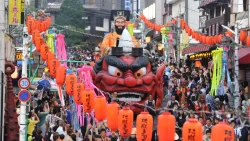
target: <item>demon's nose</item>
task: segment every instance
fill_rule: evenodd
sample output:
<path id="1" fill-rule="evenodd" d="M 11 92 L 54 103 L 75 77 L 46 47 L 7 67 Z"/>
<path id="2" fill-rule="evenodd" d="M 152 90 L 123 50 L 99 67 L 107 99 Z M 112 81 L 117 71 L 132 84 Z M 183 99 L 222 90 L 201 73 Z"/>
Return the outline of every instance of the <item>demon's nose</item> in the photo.
<path id="1" fill-rule="evenodd" d="M 124 79 L 125 86 L 130 87 L 135 87 L 137 83 L 137 82 L 133 75 L 132 71 L 127 71 L 124 76 L 125 76 L 125 81 Z"/>

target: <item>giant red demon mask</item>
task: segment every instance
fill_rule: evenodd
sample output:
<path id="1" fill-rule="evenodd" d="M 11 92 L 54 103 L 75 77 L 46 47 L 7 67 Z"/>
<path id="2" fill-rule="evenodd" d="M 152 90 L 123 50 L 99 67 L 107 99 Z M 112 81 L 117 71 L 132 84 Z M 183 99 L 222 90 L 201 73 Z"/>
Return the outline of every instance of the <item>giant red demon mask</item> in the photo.
<path id="1" fill-rule="evenodd" d="M 141 112 L 144 109 L 139 105 L 144 104 L 147 99 L 149 95 L 156 99 L 156 107 L 160 107 L 163 99 L 163 73 L 165 69 L 165 66 L 159 67 L 155 74 L 152 71 L 152 67 L 150 63 L 148 58 L 143 56 L 141 57 L 135 57 L 127 55 L 121 57 L 111 56 L 106 56 L 101 58 L 96 64 L 94 68 L 96 75 L 94 78 L 94 82 L 97 87 L 106 92 L 117 92 L 119 101 L 123 101 L 129 103 L 138 103 L 131 106 L 132 110 L 137 113 Z"/>

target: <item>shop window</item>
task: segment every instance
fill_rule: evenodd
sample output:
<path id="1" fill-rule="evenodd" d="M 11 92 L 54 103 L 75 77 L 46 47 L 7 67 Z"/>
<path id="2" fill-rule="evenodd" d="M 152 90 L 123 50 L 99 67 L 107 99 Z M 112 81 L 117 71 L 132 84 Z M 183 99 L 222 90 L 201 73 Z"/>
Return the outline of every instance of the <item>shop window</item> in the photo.
<path id="1" fill-rule="evenodd" d="M 99 27 L 103 27 L 104 21 L 104 19 L 100 17 L 97 17 L 96 20 L 96 26 Z"/>
<path id="2" fill-rule="evenodd" d="M 216 9 L 216 17 L 221 16 L 221 6 L 217 6 Z"/>

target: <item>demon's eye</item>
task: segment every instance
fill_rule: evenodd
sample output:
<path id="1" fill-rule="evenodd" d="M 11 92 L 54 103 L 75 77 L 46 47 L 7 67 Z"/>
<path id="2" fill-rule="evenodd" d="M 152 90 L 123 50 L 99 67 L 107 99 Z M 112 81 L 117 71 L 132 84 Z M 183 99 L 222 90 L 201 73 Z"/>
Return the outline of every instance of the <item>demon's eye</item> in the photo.
<path id="1" fill-rule="evenodd" d="M 137 71 L 134 73 L 135 78 L 140 78 L 146 74 L 146 67 L 143 67 L 141 68 Z"/>
<path id="2" fill-rule="evenodd" d="M 123 75 L 123 73 L 117 68 L 113 66 L 108 66 L 108 70 L 109 74 L 117 77 L 122 77 Z"/>

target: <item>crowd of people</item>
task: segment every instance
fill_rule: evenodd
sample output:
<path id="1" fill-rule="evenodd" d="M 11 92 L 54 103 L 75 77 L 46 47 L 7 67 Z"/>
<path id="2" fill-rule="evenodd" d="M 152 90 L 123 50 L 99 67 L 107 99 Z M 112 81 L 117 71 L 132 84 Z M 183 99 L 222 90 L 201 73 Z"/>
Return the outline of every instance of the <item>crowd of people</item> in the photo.
<path id="1" fill-rule="evenodd" d="M 181 140 L 183 124 L 190 118 L 196 118 L 203 126 L 204 141 L 211 141 L 211 133 L 212 127 L 222 121 L 228 122 L 235 129 L 235 141 L 248 141 L 249 129 L 248 109 L 250 102 L 247 97 L 248 95 L 248 88 L 245 82 L 240 88 L 240 105 L 236 111 L 234 108 L 234 98 L 226 81 L 224 84 L 224 93 L 218 96 L 214 96 L 210 95 L 211 83 L 211 71 L 204 67 L 194 68 L 190 68 L 188 64 L 178 68 L 173 64 L 168 65 L 164 64 L 162 60 L 154 60 L 158 65 L 166 65 L 166 74 L 163 75 L 164 85 L 164 97 L 162 105 L 162 109 L 156 109 L 154 99 L 150 95 L 144 106 L 157 110 L 156 114 L 153 114 L 155 120 L 157 120 L 157 116 L 163 111 L 169 111 L 176 119 L 176 132 L 177 136 L 176 140 Z M 86 113 L 84 117 L 84 125 L 79 128 L 79 130 L 74 130 L 73 125 L 70 98 L 65 94 L 65 106 L 61 106 L 57 92 L 54 92 L 49 89 L 38 90 L 33 94 L 31 108 L 28 118 L 28 128 L 27 135 L 29 141 L 87 141 L 91 139 L 94 141 L 120 141 L 119 131 L 111 132 L 107 126 L 107 121 L 96 123 L 94 119 Z M 68 56 L 73 60 L 83 60 L 94 61 L 94 53 L 89 50 L 69 50 Z M 136 128 L 133 128 L 131 135 L 127 140 L 130 141 L 136 141 Z M 107 96 L 109 102 L 113 101 L 117 101 L 117 94 L 113 93 Z M 152 136 L 152 141 L 158 141 L 156 124 Z M 83 66 L 83 63 L 70 63 L 71 69 Z M 44 79 L 51 80 L 49 73 L 45 73 Z"/>

